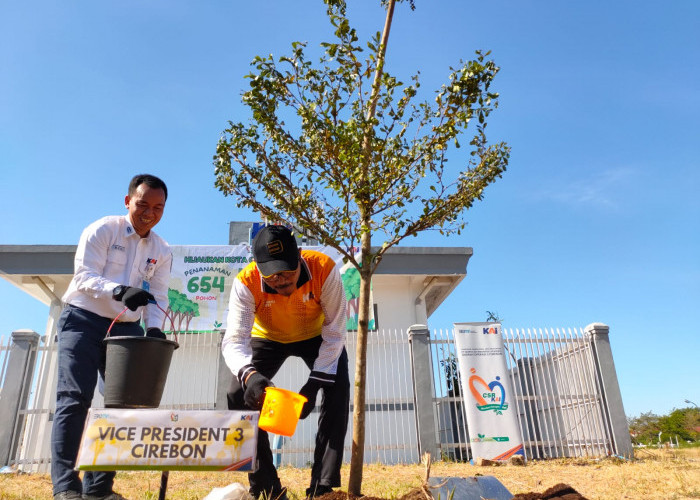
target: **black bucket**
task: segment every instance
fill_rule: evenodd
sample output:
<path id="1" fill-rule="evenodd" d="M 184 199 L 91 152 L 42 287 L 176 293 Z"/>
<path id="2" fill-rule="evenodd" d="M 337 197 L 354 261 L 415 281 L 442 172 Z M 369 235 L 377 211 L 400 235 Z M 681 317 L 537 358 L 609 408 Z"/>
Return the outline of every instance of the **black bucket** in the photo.
<path id="1" fill-rule="evenodd" d="M 106 408 L 157 408 L 160 403 L 167 377 L 173 353 L 180 345 L 176 342 L 171 340 L 141 336 L 127 336 L 113 337 L 109 336 L 104 339 L 106 346 L 106 359 L 104 393 L 104 403 Z"/>

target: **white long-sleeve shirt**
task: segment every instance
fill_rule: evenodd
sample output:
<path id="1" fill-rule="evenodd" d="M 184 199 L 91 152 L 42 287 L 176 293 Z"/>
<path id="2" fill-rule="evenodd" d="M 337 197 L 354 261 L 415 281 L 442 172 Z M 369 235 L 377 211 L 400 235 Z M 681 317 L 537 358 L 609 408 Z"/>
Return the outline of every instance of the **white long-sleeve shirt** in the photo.
<path id="1" fill-rule="evenodd" d="M 337 369 L 338 359 L 346 342 L 346 300 L 341 277 L 336 265 L 331 258 L 319 252 L 302 250 L 301 274 L 297 289 L 288 297 L 275 293 L 264 285 L 256 266 L 253 262 L 240 272 L 234 281 L 229 300 L 229 308 L 226 333 L 222 341 L 222 354 L 227 365 L 235 376 L 242 378 L 252 369 L 251 337 L 261 337 L 284 343 L 301 341 L 320 335 L 322 340 L 318 356 L 313 365 L 312 376 L 327 381 L 334 379 Z"/>
<path id="2" fill-rule="evenodd" d="M 147 289 L 164 310 L 168 307 L 168 289 L 172 260 L 172 256 L 168 243 L 152 231 L 145 238 L 139 237 L 127 216 L 107 216 L 96 221 L 86 227 L 81 235 L 74 261 L 74 275 L 68 289 L 62 299 L 64 303 L 73 305 L 107 318 L 114 318 L 121 313 L 125 306 L 112 298 L 112 291 L 118 284 Z M 138 321 L 143 316 L 145 326 L 162 328 L 164 315 L 162 311 L 152 303 L 134 311 L 127 310 L 118 320 L 123 321 Z"/>

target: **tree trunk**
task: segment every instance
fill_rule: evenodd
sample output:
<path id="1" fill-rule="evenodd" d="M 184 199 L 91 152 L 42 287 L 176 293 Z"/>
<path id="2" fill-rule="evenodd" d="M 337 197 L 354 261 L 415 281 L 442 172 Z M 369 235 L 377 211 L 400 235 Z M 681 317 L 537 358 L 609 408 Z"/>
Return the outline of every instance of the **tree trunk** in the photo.
<path id="1" fill-rule="evenodd" d="M 394 12 L 395 0 L 390 0 L 379 50 L 371 94 L 366 115 L 367 123 L 363 139 L 364 164 L 360 174 L 359 184 L 361 188 L 357 200 L 362 222 L 361 248 L 362 254 L 362 265 L 360 269 L 360 288 L 354 389 L 353 430 L 353 438 L 349 476 L 348 493 L 360 497 L 361 493 L 364 454 L 365 426 L 366 359 L 370 304 L 370 290 L 372 271 L 371 242 L 372 228 L 370 200 L 372 187 L 369 183 L 368 167 L 371 156 L 371 143 L 372 129 L 370 124 L 375 115 L 379 94 L 387 44 Z"/>
<path id="2" fill-rule="evenodd" d="M 172 310 L 170 306 L 169 304 L 164 315 L 162 324 L 161 328 L 162 332 L 167 330 L 166 326 L 166 322 L 172 317 Z M 171 320 L 171 330 L 174 330 L 174 324 Z"/>
<path id="3" fill-rule="evenodd" d="M 364 457 L 365 427 L 366 371 L 367 345 L 370 307 L 371 271 L 371 236 L 369 232 L 362 235 L 362 266 L 360 270 L 360 287 L 357 338 L 354 386 L 353 435 L 349 476 L 348 493 L 360 497 L 361 491 Z"/>

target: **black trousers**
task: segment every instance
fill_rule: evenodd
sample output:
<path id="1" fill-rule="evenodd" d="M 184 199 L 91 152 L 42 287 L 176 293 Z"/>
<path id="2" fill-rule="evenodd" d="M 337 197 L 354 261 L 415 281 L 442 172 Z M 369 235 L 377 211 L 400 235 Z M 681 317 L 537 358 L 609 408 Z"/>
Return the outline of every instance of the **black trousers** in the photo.
<path id="1" fill-rule="evenodd" d="M 56 408 L 53 420 L 51 443 L 52 454 L 51 473 L 54 495 L 67 490 L 97 496 L 104 496 L 112 492 L 115 471 L 88 471 L 83 475 L 82 484 L 78 472 L 74 469 L 87 414 L 91 404 L 98 379 L 98 373 L 104 376 L 106 353 L 103 341 L 112 320 L 67 303 L 61 314 L 57 325 L 58 337 L 58 367 Z M 138 322 L 114 323 L 111 336 L 143 336 L 143 331 Z"/>
<path id="2" fill-rule="evenodd" d="M 325 485 L 331 487 L 340 487 L 340 470 L 343 459 L 344 443 L 349 417 L 349 398 L 350 390 L 347 353 L 344 347 L 339 359 L 335 384 L 321 389 L 321 401 L 311 478 L 311 486 Z M 252 352 L 252 363 L 258 372 L 267 377 L 272 379 L 287 358 L 291 356 L 301 357 L 311 371 L 323 338 L 318 336 L 308 340 L 287 344 L 254 337 L 251 342 Z M 257 446 L 257 470 L 249 474 L 250 492 L 257 497 L 264 492 L 273 499 L 282 488 L 274 464 L 267 431 L 259 430 Z M 235 374 L 228 392 L 228 408 L 234 410 L 250 410 L 244 405 L 243 391 Z M 300 388 L 288 388 L 282 381 L 278 386 L 298 391 Z"/>

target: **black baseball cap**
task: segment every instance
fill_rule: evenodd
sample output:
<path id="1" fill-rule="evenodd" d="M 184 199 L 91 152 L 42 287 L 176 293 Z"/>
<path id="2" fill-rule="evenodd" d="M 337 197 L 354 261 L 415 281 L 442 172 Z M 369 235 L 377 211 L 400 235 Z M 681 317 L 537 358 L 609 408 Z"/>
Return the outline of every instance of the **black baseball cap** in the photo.
<path id="1" fill-rule="evenodd" d="M 299 262 L 299 253 L 296 240 L 288 228 L 281 225 L 268 225 L 261 229 L 254 238 L 252 251 L 255 261 L 260 272 L 264 276 L 269 276 L 280 272 L 296 270 Z"/>

